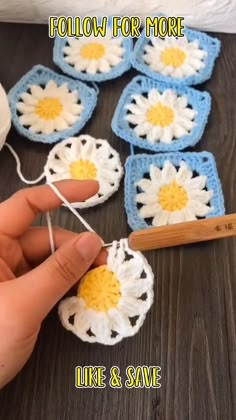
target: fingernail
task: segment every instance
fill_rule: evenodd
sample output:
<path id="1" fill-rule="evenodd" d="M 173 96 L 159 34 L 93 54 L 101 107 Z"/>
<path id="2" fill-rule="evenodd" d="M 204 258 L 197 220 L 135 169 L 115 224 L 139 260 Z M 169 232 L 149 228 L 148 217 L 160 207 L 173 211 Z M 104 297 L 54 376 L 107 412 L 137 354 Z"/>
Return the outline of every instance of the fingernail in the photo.
<path id="1" fill-rule="evenodd" d="M 83 259 L 88 262 L 93 262 L 93 261 L 99 253 L 101 249 L 102 245 L 101 240 L 97 234 L 93 233 L 86 233 L 75 243 L 76 247 L 78 250 Z"/>

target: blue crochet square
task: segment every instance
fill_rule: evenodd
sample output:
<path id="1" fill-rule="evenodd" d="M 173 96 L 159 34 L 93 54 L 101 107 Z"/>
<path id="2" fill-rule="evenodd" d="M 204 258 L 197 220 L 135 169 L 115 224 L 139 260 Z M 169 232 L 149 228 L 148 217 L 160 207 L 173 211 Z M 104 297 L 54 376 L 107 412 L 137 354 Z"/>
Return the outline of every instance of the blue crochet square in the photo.
<path id="1" fill-rule="evenodd" d="M 124 48 L 123 59 L 119 64 L 112 66 L 110 70 L 106 72 L 97 71 L 95 74 L 91 74 L 86 71 L 81 71 L 77 70 L 73 64 L 69 64 L 65 59 L 64 47 L 69 46 L 68 41 L 69 37 L 61 38 L 57 36 L 55 40 L 53 52 L 53 58 L 54 62 L 64 73 L 69 75 L 76 79 L 80 79 L 86 81 L 102 82 L 108 80 L 116 78 L 120 76 L 131 68 L 130 57 L 133 47 L 133 42 L 132 38 L 128 37 L 126 38 L 122 36 L 120 30 L 118 32 L 119 36 L 123 38 L 122 41 L 122 47 Z M 112 21 L 111 19 L 108 19 L 107 24 L 107 30 L 111 29 Z"/>
<path id="2" fill-rule="evenodd" d="M 13 124 L 18 132 L 23 136 L 33 141 L 47 143 L 53 143 L 79 133 L 91 116 L 96 105 L 98 92 L 94 89 L 79 81 L 75 81 L 63 75 L 60 75 L 50 69 L 41 65 L 36 65 L 18 81 L 14 87 L 9 92 L 8 96 L 12 117 Z M 67 128 L 59 131 L 55 131 L 50 134 L 43 134 L 39 132 L 33 132 L 19 121 L 20 114 L 17 108 L 17 103 L 22 100 L 21 95 L 29 92 L 30 86 L 35 85 L 45 88 L 46 84 L 50 81 L 54 81 L 58 87 L 66 83 L 69 93 L 77 90 L 78 100 L 82 110 L 77 121 Z"/>
<path id="3" fill-rule="evenodd" d="M 179 152 L 180 153 L 171 153 L 152 155 L 147 155 L 143 154 L 130 156 L 127 160 L 125 166 L 126 170 L 125 179 L 125 207 L 128 219 L 128 223 L 132 230 L 138 230 L 153 227 L 152 219 L 140 217 L 139 210 L 140 208 L 136 200 L 138 195 L 143 190 L 136 183 L 142 179 L 151 179 L 150 174 L 150 166 L 153 165 L 162 170 L 165 162 L 169 161 L 178 171 L 180 167 L 181 162 L 185 162 L 192 172 L 192 179 L 196 179 L 197 176 L 202 175 L 207 177 L 204 191 L 213 191 L 213 194 L 210 199 L 208 205 L 213 208 L 204 218 L 220 216 L 225 214 L 224 201 L 221 185 L 218 175 L 215 161 L 213 155 L 208 152 L 192 152 L 183 153 Z M 158 200 L 158 196 L 156 196 L 156 201 Z"/>
<path id="4" fill-rule="evenodd" d="M 210 78 L 212 74 L 216 58 L 218 57 L 220 50 L 221 42 L 216 38 L 211 37 L 202 32 L 191 30 L 185 27 L 184 31 L 184 35 L 189 42 L 198 41 L 200 49 L 206 51 L 207 55 L 203 60 L 206 67 L 200 69 L 195 75 L 187 76 L 182 78 L 172 77 L 153 70 L 150 67 L 143 59 L 144 49 L 147 45 L 150 45 L 151 39 L 146 37 L 144 29 L 135 46 L 133 52 L 131 56 L 131 62 L 132 66 L 141 72 L 154 79 L 159 81 L 168 82 L 174 82 L 179 85 L 196 85 L 202 83 Z M 151 31 L 152 36 L 153 31 Z"/>
<path id="5" fill-rule="evenodd" d="M 165 152 L 178 151 L 197 144 L 201 139 L 205 129 L 210 111 L 211 103 L 211 98 L 208 92 L 201 92 L 186 86 L 178 86 L 173 83 L 158 82 L 145 76 L 136 76 L 125 88 L 119 100 L 112 122 L 112 128 L 116 135 L 132 144 L 132 145 L 155 152 Z M 172 140 L 172 142 L 168 144 L 160 141 L 152 144 L 143 136 L 138 136 L 133 127 L 126 118 L 128 111 L 126 108 L 127 104 L 133 103 L 133 95 L 147 95 L 151 89 L 155 89 L 161 93 L 170 90 L 175 93 L 178 97 L 185 96 L 187 99 L 187 107 L 197 112 L 194 118 L 195 126 L 188 132 L 177 139 Z"/>

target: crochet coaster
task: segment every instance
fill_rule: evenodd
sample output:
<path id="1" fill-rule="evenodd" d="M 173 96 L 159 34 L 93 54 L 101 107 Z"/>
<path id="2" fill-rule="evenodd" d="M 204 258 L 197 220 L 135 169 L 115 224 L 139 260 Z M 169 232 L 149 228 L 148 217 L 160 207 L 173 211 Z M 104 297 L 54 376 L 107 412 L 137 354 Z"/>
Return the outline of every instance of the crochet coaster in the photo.
<path id="1" fill-rule="evenodd" d="M 182 153 L 172 153 L 153 155 L 136 155 L 128 158 L 126 164 L 125 191 L 125 206 L 129 224 L 132 230 L 136 230 L 195 220 L 201 218 L 206 218 L 220 216 L 225 213 L 223 196 L 220 181 L 218 177 L 215 161 L 213 155 L 207 152 L 195 153 Z"/>
<path id="2" fill-rule="evenodd" d="M 157 82 L 149 78 L 141 76 L 137 76 L 125 88 L 121 96 L 112 121 L 112 128 L 115 134 L 135 146 L 157 152 L 177 151 L 195 145 L 202 137 L 207 122 L 211 104 L 211 96 L 206 92 L 200 92 L 186 86 L 177 86 L 172 83 Z"/>
<path id="3" fill-rule="evenodd" d="M 118 190 L 123 173 L 123 169 L 121 164 L 119 155 L 110 145 L 106 140 L 96 139 L 88 135 L 80 135 L 82 136 L 69 138 L 55 145 L 49 154 L 44 170 L 48 182 L 52 182 L 64 179 L 93 180 L 97 180 L 100 186 L 98 194 L 83 202 L 72 203 L 73 207 L 80 208 L 90 207 L 102 203 Z"/>
<path id="4" fill-rule="evenodd" d="M 13 124 L 19 133 L 31 140 L 46 143 L 53 143 L 79 132 L 91 116 L 97 101 L 97 92 L 83 83 L 58 74 L 51 70 L 41 65 L 37 65 L 17 82 L 17 83 L 10 91 L 8 95 L 12 116 Z"/>
<path id="5" fill-rule="evenodd" d="M 127 239 L 123 239 L 118 242 L 114 241 L 108 251 L 108 255 L 107 264 L 96 268 L 88 272 L 79 283 L 77 297 L 69 297 L 63 300 L 59 305 L 59 316 L 64 327 L 75 334 L 82 340 L 92 343 L 96 342 L 108 345 L 112 345 L 120 341 L 124 338 L 135 335 L 141 327 L 145 319 L 146 315 L 152 304 L 153 300 L 153 272 L 146 259 L 140 252 L 134 251 L 129 248 Z"/>
<path id="6" fill-rule="evenodd" d="M 131 58 L 131 62 L 134 68 L 151 77 L 160 81 L 173 82 L 183 85 L 192 85 L 199 84 L 207 80 L 211 77 L 213 70 L 215 61 L 220 51 L 220 41 L 216 38 L 211 37 L 203 33 L 185 28 L 184 33 L 184 37 L 177 38 L 173 37 L 167 37 L 163 38 L 151 36 L 149 39 L 145 37 L 144 30 L 136 43 Z"/>
<path id="7" fill-rule="evenodd" d="M 101 82 L 107 80 L 113 79 L 118 77 L 131 68 L 130 60 L 130 56 L 133 46 L 133 42 L 131 38 L 125 38 L 121 36 L 116 38 L 112 37 L 111 22 L 109 19 L 105 37 L 92 35 L 89 37 L 74 38 L 70 37 L 64 38 L 56 37 L 53 52 L 53 60 L 63 72 L 75 78 L 87 81 L 92 81 Z"/>

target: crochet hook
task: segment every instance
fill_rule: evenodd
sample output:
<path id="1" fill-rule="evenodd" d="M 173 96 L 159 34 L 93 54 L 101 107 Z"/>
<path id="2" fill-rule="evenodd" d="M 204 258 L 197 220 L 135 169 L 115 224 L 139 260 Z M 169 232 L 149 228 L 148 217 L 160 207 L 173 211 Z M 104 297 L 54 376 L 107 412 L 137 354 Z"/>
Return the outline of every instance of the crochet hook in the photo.
<path id="1" fill-rule="evenodd" d="M 141 251 L 157 249 L 207 241 L 236 236 L 236 214 L 231 214 L 214 218 L 197 220 L 199 221 L 185 222 L 161 227 L 151 228 L 133 232 L 129 236 L 128 241 L 131 249 Z"/>

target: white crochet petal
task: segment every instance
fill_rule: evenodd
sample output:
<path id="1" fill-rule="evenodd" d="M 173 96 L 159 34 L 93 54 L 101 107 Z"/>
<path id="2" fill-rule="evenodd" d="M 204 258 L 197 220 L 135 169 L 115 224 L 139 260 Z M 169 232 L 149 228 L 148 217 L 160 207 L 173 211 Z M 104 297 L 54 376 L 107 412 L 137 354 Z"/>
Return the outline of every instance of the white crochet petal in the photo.
<path id="1" fill-rule="evenodd" d="M 138 193 L 136 196 L 136 202 L 143 204 L 156 204 L 157 202 L 157 194 L 152 193 Z"/>
<path id="2" fill-rule="evenodd" d="M 147 204 L 142 207 L 141 208 L 139 211 L 140 216 L 143 218 L 147 218 L 154 217 L 162 213 L 162 209 L 161 211 L 157 202 L 155 203 Z"/>
<path id="3" fill-rule="evenodd" d="M 212 209 L 208 206 L 199 201 L 191 199 L 189 203 L 189 208 L 191 208 L 195 215 L 195 216 L 202 217 L 206 216 Z"/>
<path id="4" fill-rule="evenodd" d="M 109 318 L 110 322 L 111 330 L 116 332 L 120 334 L 121 337 L 126 337 L 130 335 L 132 335 L 132 327 L 131 325 L 128 317 L 120 311 L 116 309 L 111 309 L 109 312 Z"/>
<path id="5" fill-rule="evenodd" d="M 192 190 L 188 191 L 189 198 L 199 201 L 204 204 L 210 203 L 209 202 L 213 195 L 213 191 L 209 191 L 201 190 L 202 191 L 195 189 L 197 190 Z"/>
<path id="6" fill-rule="evenodd" d="M 175 177 L 177 173 L 177 171 L 173 164 L 169 161 L 165 161 L 164 166 L 162 172 L 162 179 L 167 183 L 168 183 L 172 182 Z"/>
<path id="7" fill-rule="evenodd" d="M 140 187 L 143 191 L 148 192 L 155 192 L 156 189 L 151 180 L 147 179 L 142 179 L 135 184 Z"/>
<path id="8" fill-rule="evenodd" d="M 44 93 L 44 91 L 40 86 L 36 85 L 32 85 L 31 84 L 30 89 L 32 96 L 36 98 L 37 99 L 41 99 L 43 97 Z"/>
<path id="9" fill-rule="evenodd" d="M 207 177 L 203 175 L 201 175 L 194 178 L 190 179 L 189 179 L 186 185 L 189 190 L 196 189 L 201 189 L 205 188 L 207 179 Z"/>
<path id="10" fill-rule="evenodd" d="M 105 340 L 105 344 L 109 339 L 111 334 L 111 331 L 109 317 L 104 313 L 100 312 L 93 315 L 93 321 L 90 326 L 92 332 L 96 337 L 97 342 L 103 343 Z"/>

